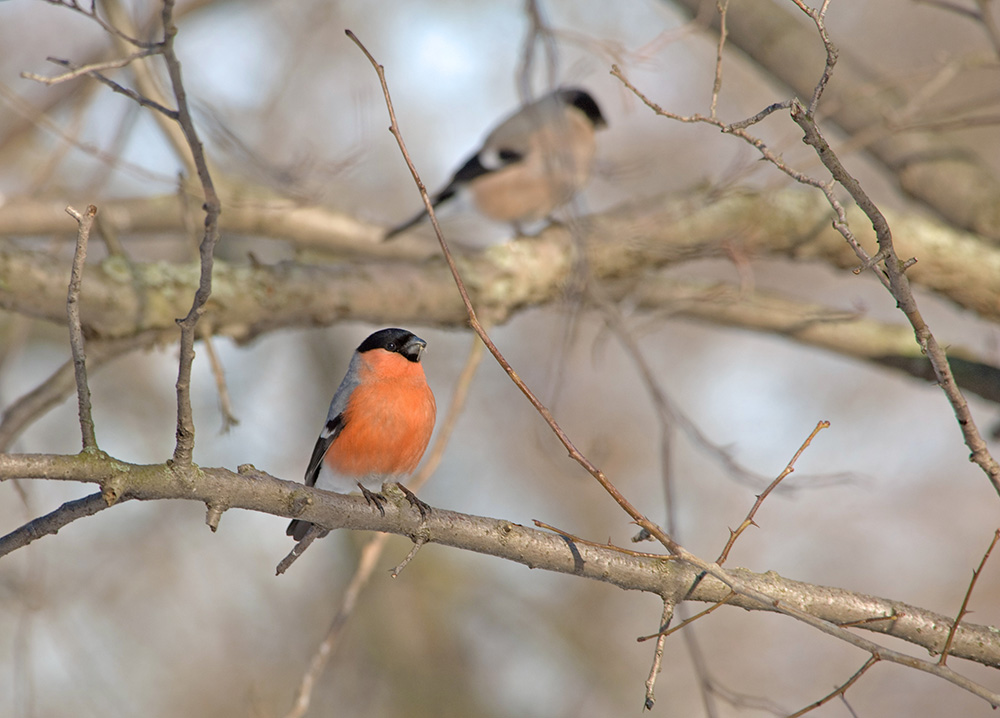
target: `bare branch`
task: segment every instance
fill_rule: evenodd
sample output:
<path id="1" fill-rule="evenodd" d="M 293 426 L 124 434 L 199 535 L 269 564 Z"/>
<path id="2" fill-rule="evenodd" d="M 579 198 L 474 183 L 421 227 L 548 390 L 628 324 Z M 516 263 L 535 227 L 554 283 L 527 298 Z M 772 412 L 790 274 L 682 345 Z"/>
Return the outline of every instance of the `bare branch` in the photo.
<path id="1" fill-rule="evenodd" d="M 191 373 L 194 357 L 194 344 L 197 323 L 203 314 L 212 290 L 212 275 L 215 246 L 219 237 L 218 218 L 221 212 L 221 205 L 208 168 L 203 148 L 191 116 L 182 77 L 181 66 L 174 49 L 174 41 L 177 31 L 173 21 L 174 0 L 164 0 L 162 15 L 163 33 L 162 51 L 177 104 L 178 121 L 191 152 L 204 195 L 205 231 L 200 247 L 200 275 L 199 284 L 188 314 L 178 322 L 181 328 L 179 369 L 177 383 L 177 439 L 173 458 L 175 463 L 182 467 L 190 466 L 194 444 L 194 426 L 190 398 Z"/>
<path id="2" fill-rule="evenodd" d="M 843 697 L 848 689 L 870 668 L 879 660 L 878 655 L 872 655 L 864 665 L 843 684 L 823 698 L 789 716 L 788 718 L 797 718 L 808 713 L 835 698 L 839 696 Z"/>
<path id="3" fill-rule="evenodd" d="M 824 420 L 819 422 L 812 432 L 806 439 L 784 469 L 762 493 L 758 495 L 754 504 L 741 524 L 736 531 L 730 530 L 730 537 L 716 561 L 721 566 L 727 560 L 729 553 L 741 534 L 751 525 L 756 525 L 754 518 L 758 510 L 764 501 L 785 477 L 794 471 L 794 464 L 820 431 L 830 426 L 829 422 Z"/>
<path id="4" fill-rule="evenodd" d="M 1000 529 L 997 529 L 988 548 L 984 554 L 977 569 L 973 571 L 973 575 L 966 592 L 958 614 L 950 630 L 939 660 L 940 665 L 945 665 L 957 629 L 967 612 L 968 604 L 976 583 L 987 561 L 1000 538 Z"/>
<path id="5" fill-rule="evenodd" d="M 782 612 L 885 660 L 927 672 L 959 686 L 995 705 L 1000 705 L 1000 695 L 942 666 L 888 649 L 837 625 L 868 618 L 894 616 L 893 620 L 859 624 L 864 631 L 888 634 L 934 651 L 941 649 L 954 620 L 907 604 L 829 587 L 820 587 L 783 578 L 774 573 L 758 574 L 741 569 L 723 570 L 679 548 L 683 561 L 627 555 L 612 549 L 582 544 L 570 548 L 562 537 L 501 520 L 462 514 L 435 507 L 427 517 L 421 517 L 401 495 L 399 502 L 387 502 L 384 516 L 370 507 L 363 497 L 330 493 L 266 476 L 263 472 L 236 474 L 225 469 L 201 467 L 195 477 L 181 476 L 168 465 L 134 465 L 108 458 L 69 456 L 0 454 L 0 480 L 15 478 L 39 478 L 99 483 L 106 501 L 182 499 L 303 519 L 329 529 L 371 530 L 410 536 L 420 533 L 429 542 L 495 556 L 537 568 L 575 575 L 661 596 L 682 596 L 687 600 L 719 602 L 734 590 L 738 595 L 728 602 L 740 608 Z M 1000 633 L 991 627 L 962 623 L 956 631 L 950 654 L 1000 668 Z"/>
<path id="6" fill-rule="evenodd" d="M 131 35 L 125 33 L 114 24 L 106 21 L 99 16 L 96 10 L 96 2 L 91 2 L 89 8 L 83 6 L 76 0 L 46 0 L 49 4 L 61 6 L 80 13 L 97 23 L 101 28 L 112 36 L 123 40 L 132 46 L 149 49 L 155 48 L 156 44 L 142 41 Z"/>
<path id="7" fill-rule="evenodd" d="M 652 710 L 656 700 L 654 692 L 657 677 L 660 672 L 666 636 L 665 630 L 659 636 L 655 646 L 654 655 L 649 674 L 645 684 L 645 689 L 644 710 Z M 664 600 L 663 612 L 660 624 L 664 629 L 669 625 L 673 615 L 674 607 L 671 602 Z"/>
<path id="8" fill-rule="evenodd" d="M 710 106 L 710 118 L 717 118 L 717 113 L 718 101 L 722 86 L 723 78 L 723 52 L 725 48 L 727 36 L 726 17 L 728 12 L 729 0 L 717 0 L 716 5 L 719 21 L 719 35 L 717 45 L 716 54 L 715 71 Z"/>
<path id="9" fill-rule="evenodd" d="M 4 411 L 0 425 L 0 452 L 7 450 L 15 439 L 34 421 L 50 409 L 65 400 L 75 390 L 75 362 L 71 359 L 60 367 L 36 388 L 19 398 Z M 162 333 L 146 332 L 130 339 L 106 341 L 91 342 L 88 363 L 91 371 L 107 362 L 132 350 L 151 346 L 166 340 Z"/>
<path id="10" fill-rule="evenodd" d="M 83 68 L 79 68 L 67 60 L 55 58 L 48 58 L 52 62 L 71 68 L 70 76 L 87 75 L 106 85 L 115 92 L 131 99 L 141 106 L 150 108 L 155 110 L 170 120 L 178 120 L 177 112 L 154 100 L 113 80 L 96 70 L 89 70 L 82 72 Z M 37 76 L 28 78 L 37 80 Z"/>
<path id="11" fill-rule="evenodd" d="M 814 118 L 798 103 L 793 102 L 791 116 L 804 132 L 803 141 L 815 148 L 820 159 L 838 183 L 843 186 L 870 220 L 875 231 L 891 294 L 913 327 L 917 342 L 927 354 L 941 387 L 951 404 L 966 444 L 972 452 L 971 457 L 982 469 L 998 494 L 1000 494 L 1000 464 L 993 458 L 985 441 L 979 432 L 965 398 L 956 382 L 946 355 L 923 318 L 912 292 L 904 270 L 904 263 L 897 258 L 890 229 L 886 218 L 854 177 L 847 171 L 820 132 Z M 833 225 L 848 238 L 849 232 L 843 222 Z"/>
<path id="12" fill-rule="evenodd" d="M 35 540 L 47 535 L 55 535 L 62 528 L 75 520 L 93 515 L 104 509 L 109 508 L 109 504 L 105 500 L 101 491 L 86 497 L 65 503 L 53 512 L 35 519 L 4 536 L 0 538 L 0 558 L 31 543 Z"/>
<path id="13" fill-rule="evenodd" d="M 50 57 L 46 58 L 51 62 L 72 68 L 70 71 L 54 77 L 49 77 L 27 72 L 20 73 L 22 78 L 32 80 L 50 86 L 71 80 L 87 74 L 96 74 L 108 69 L 119 69 L 127 66 L 136 60 L 154 54 L 154 50 L 147 49 L 136 52 L 126 57 L 111 61 L 97 62 L 79 66 L 75 66 L 67 60 Z"/>
<path id="14" fill-rule="evenodd" d="M 97 214 L 97 206 L 90 205 L 82 215 L 70 206 L 66 210 L 78 223 L 77 241 L 68 290 L 67 303 L 70 343 L 73 358 L 74 372 L 78 396 L 78 410 L 82 436 L 83 451 L 88 452 L 99 451 L 91 409 L 91 397 L 87 379 L 86 360 L 83 335 L 80 318 L 79 299 L 89 236 Z"/>
<path id="15" fill-rule="evenodd" d="M 634 521 L 647 531 L 671 551 L 676 544 L 663 530 L 642 514 L 586 456 L 579 451 L 555 420 L 551 413 L 525 383 L 492 341 L 477 315 L 448 245 L 441 231 L 428 194 L 407 151 L 396 120 L 383 68 L 351 31 L 347 30 L 348 35 L 367 57 L 375 69 L 381 83 L 391 121 L 391 130 L 420 192 L 443 254 L 461 297 L 469 318 L 470 325 L 517 387 L 541 416 L 574 460 L 590 473 Z"/>
<path id="16" fill-rule="evenodd" d="M 222 422 L 220 433 L 228 433 L 232 427 L 239 424 L 239 420 L 234 414 L 225 374 L 225 369 L 215 349 L 210 325 L 206 322 L 202 324 L 201 337 L 202 344 L 209 360 L 216 385 Z"/>

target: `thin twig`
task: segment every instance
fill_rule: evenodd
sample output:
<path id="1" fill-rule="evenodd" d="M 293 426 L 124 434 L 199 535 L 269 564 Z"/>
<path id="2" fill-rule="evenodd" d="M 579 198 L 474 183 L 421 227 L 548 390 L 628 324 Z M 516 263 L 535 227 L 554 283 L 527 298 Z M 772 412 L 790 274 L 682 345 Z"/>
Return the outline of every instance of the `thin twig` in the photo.
<path id="1" fill-rule="evenodd" d="M 127 66 L 136 60 L 155 54 L 155 50 L 145 49 L 120 59 L 102 62 L 98 62 L 80 66 L 73 66 L 69 61 L 51 57 L 47 58 L 48 61 L 70 68 L 70 71 L 54 77 L 48 77 L 34 73 L 26 72 L 21 73 L 22 78 L 38 82 L 49 86 L 77 78 L 83 75 L 114 69 L 119 69 Z"/>
<path id="2" fill-rule="evenodd" d="M 764 501 L 783 479 L 794 471 L 794 464 L 820 431 L 831 426 L 829 421 L 821 420 L 802 444 L 783 470 L 768 486 L 762 493 L 757 496 L 754 504 L 737 530 L 730 530 L 730 536 L 725 546 L 716 561 L 720 566 L 724 564 L 728 557 L 729 553 L 741 534 L 751 525 L 756 526 L 754 518 L 758 510 Z"/>
<path id="3" fill-rule="evenodd" d="M 656 700 L 654 691 L 657 678 L 661 670 L 665 641 L 665 632 L 661 631 L 655 647 L 654 656 L 648 677 L 645 684 L 644 710 L 652 710 Z M 674 604 L 665 598 L 660 625 L 664 630 L 669 624 L 674 612 Z"/>
<path id="4" fill-rule="evenodd" d="M 78 0 L 45 0 L 51 4 L 62 6 L 78 12 L 90 18 L 94 21 L 104 30 L 113 36 L 121 39 L 133 46 L 141 48 L 152 49 L 156 47 L 156 43 L 142 41 L 133 36 L 127 34 L 113 24 L 102 19 L 97 13 L 95 0 L 92 0 L 89 5 L 89 9 L 81 6 Z"/>
<path id="5" fill-rule="evenodd" d="M 391 123 L 390 129 L 396 141 L 423 200 L 446 262 L 454 279 L 469 318 L 470 325 L 506 373 L 545 421 L 572 458 L 591 474 L 612 497 L 640 527 L 644 528 L 673 553 L 679 546 L 666 533 L 632 505 L 599 468 L 580 452 L 555 420 L 551 413 L 521 378 L 492 341 L 477 315 L 449 247 L 442 233 L 425 186 L 410 157 L 398 127 L 383 68 L 351 30 L 345 32 L 365 55 L 375 69 L 382 87 Z"/>
<path id="6" fill-rule="evenodd" d="M 814 115 L 823 92 L 832 76 L 833 70 L 839 56 L 839 52 L 830 39 L 825 23 L 825 15 L 829 5 L 829 0 L 824 0 L 819 8 L 811 8 L 801 0 L 792 0 L 805 14 L 811 18 L 816 26 L 827 55 L 825 66 L 820 79 L 814 88 L 813 95 L 809 105 L 809 113 Z"/>
<path id="7" fill-rule="evenodd" d="M 0 558 L 31 543 L 35 540 L 47 535 L 54 535 L 63 527 L 75 520 L 93 515 L 111 505 L 105 499 L 101 491 L 86 497 L 68 502 L 48 514 L 37 518 L 0 538 Z"/>
<path id="8" fill-rule="evenodd" d="M 427 540 L 425 536 L 417 536 L 413 541 L 413 545 L 408 553 L 401 562 L 390 571 L 390 576 L 393 578 L 397 578 L 405 567 L 411 562 L 421 548 L 426 544 Z"/>
<path id="9" fill-rule="evenodd" d="M 291 550 L 278 564 L 276 568 L 276 575 L 280 576 L 286 572 L 290 567 L 304 552 L 314 541 L 327 535 L 329 531 L 317 525 L 313 524 L 308 529 L 305 535 L 295 545 Z"/>
<path id="10" fill-rule="evenodd" d="M 172 120 L 178 120 L 178 112 L 167 107 L 163 104 L 115 81 L 98 71 L 91 70 L 84 73 L 104 84 L 117 93 L 126 96 L 141 106 L 153 109 Z M 67 60 L 55 58 L 48 58 L 53 62 L 69 68 L 75 72 L 78 68 Z"/>
<path id="11" fill-rule="evenodd" d="M 651 100 L 628 80 L 617 66 L 613 66 L 611 74 L 616 77 L 647 106 L 659 115 L 684 123 L 705 123 L 717 127 L 723 132 L 738 137 L 754 147 L 762 157 L 782 172 L 800 184 L 817 188 L 822 192 L 838 217 L 833 225 L 845 238 L 852 249 L 866 267 L 870 269 L 884 286 L 889 289 L 889 279 L 871 262 L 871 258 L 850 231 L 847 221 L 845 209 L 834 192 L 835 180 L 824 182 L 792 168 L 786 164 L 781 156 L 773 151 L 759 138 L 748 133 L 745 128 L 760 121 L 779 109 L 791 108 L 795 100 L 772 104 L 752 117 L 735 123 L 727 124 L 718 119 L 698 114 L 687 116 L 678 115 L 665 110 Z"/>
<path id="12" fill-rule="evenodd" d="M 843 697 L 846 691 L 870 668 L 881 659 L 876 655 L 872 655 L 861 668 L 844 683 L 828 695 L 791 715 L 787 718 L 797 718 L 823 705 L 838 696 Z"/>
<path id="13" fill-rule="evenodd" d="M 956 382 L 944 350 L 938 343 L 920 312 L 904 270 L 905 262 L 899 260 L 895 252 L 890 228 L 884 216 L 856 179 L 846 170 L 821 133 L 815 120 L 799 102 L 793 102 L 790 115 L 803 131 L 803 142 L 815 148 L 820 159 L 836 181 L 844 187 L 871 222 L 876 235 L 889 290 L 914 330 L 916 340 L 929 359 L 939 384 L 951 404 L 966 444 L 972 452 L 971 459 L 984 471 L 996 492 L 1000 495 L 1000 464 L 994 459 L 980 433 L 963 394 Z M 847 239 L 850 233 L 845 219 L 841 219 L 833 224 Z"/>
<path id="14" fill-rule="evenodd" d="M 727 24 L 727 19 L 729 0 L 717 0 L 716 5 L 716 9 L 719 15 L 719 35 L 717 45 L 715 72 L 712 91 L 710 107 L 710 117 L 717 118 L 717 108 L 723 80 L 723 53 L 728 35 Z"/>
<path id="15" fill-rule="evenodd" d="M 0 453 L 6 451 L 14 440 L 33 422 L 50 409 L 60 403 L 73 392 L 76 386 L 74 372 L 75 362 L 71 359 L 62 365 L 34 389 L 20 397 L 4 411 L 0 423 Z M 123 340 L 92 342 L 87 360 L 91 371 L 111 360 L 136 349 L 152 346 L 163 339 L 163 333 L 148 332 Z"/>
<path id="16" fill-rule="evenodd" d="M 342 632 L 354 610 L 358 598 L 370 579 L 389 535 L 384 533 L 374 534 L 362 549 L 357 568 L 350 582 L 344 592 L 341 604 L 331 623 L 323 640 L 317 648 L 301 681 L 292 708 L 285 714 L 285 718 L 302 718 L 309 708 L 314 687 L 333 653 Z"/>
<path id="17" fill-rule="evenodd" d="M 699 619 L 713 612 L 722 606 L 730 602 L 737 594 L 731 591 L 724 599 L 685 620 L 674 627 L 668 627 L 664 625 L 662 629 L 657 633 L 638 637 L 636 642 L 644 642 L 656 638 L 664 638 Z"/>
<path id="18" fill-rule="evenodd" d="M 65 210 L 78 222 L 77 240 L 67 298 L 67 309 L 70 340 L 78 398 L 78 412 L 82 435 L 83 450 L 86 452 L 99 451 L 91 409 L 91 396 L 87 380 L 85 347 L 80 317 L 79 299 L 89 236 L 97 214 L 97 207 L 90 204 L 85 212 L 81 213 L 69 206 Z"/>
<path id="19" fill-rule="evenodd" d="M 525 0 L 525 12 L 528 22 L 528 27 L 523 45 L 517 74 L 522 102 L 526 104 L 531 101 L 531 80 L 533 76 L 536 45 L 541 44 L 545 52 L 547 83 L 548 87 L 555 87 L 558 75 L 558 46 L 553 32 L 546 20 L 539 0 Z"/>
<path id="20" fill-rule="evenodd" d="M 997 529 L 988 548 L 983 556 L 981 561 L 977 569 L 973 571 L 973 575 L 966 592 L 958 614 L 950 629 L 938 663 L 943 666 L 946 662 L 948 656 L 958 627 L 964 617 L 967 613 L 968 604 L 976 583 L 988 559 L 997 543 L 1000 538 L 1000 529 Z"/>
<path id="21" fill-rule="evenodd" d="M 239 420 L 234 414 L 225 373 L 225 369 L 215 349 L 211 329 L 205 322 L 201 330 L 201 340 L 210 364 L 216 386 L 222 418 L 221 434 L 227 434 L 232 427 L 240 424 Z"/>
<path id="22" fill-rule="evenodd" d="M 631 556 L 643 557 L 667 560 L 674 560 L 675 556 L 644 552 L 640 552 L 620 547 L 609 542 L 605 543 L 601 543 L 588 540 L 575 535 L 544 522 L 534 519 L 533 524 L 540 528 L 554 532 L 566 539 L 568 542 L 609 549 Z"/>
<path id="23" fill-rule="evenodd" d="M 173 458 L 175 464 L 184 467 L 191 466 L 195 431 L 190 396 L 191 375 L 194 358 L 194 343 L 198 321 L 205 311 L 212 289 L 212 271 L 214 263 L 214 250 L 219 238 L 219 219 L 221 204 L 208 168 L 203 147 L 194 124 L 188 104 L 179 61 L 174 48 L 174 40 L 177 30 L 172 17 L 175 0 L 164 0 L 162 15 L 163 33 L 162 52 L 177 105 L 177 119 L 190 149 L 204 195 L 205 229 L 199 250 L 200 258 L 200 272 L 199 285 L 187 315 L 178 321 L 181 328 L 179 370 L 176 384 L 177 398 L 177 423 L 176 442 Z"/>

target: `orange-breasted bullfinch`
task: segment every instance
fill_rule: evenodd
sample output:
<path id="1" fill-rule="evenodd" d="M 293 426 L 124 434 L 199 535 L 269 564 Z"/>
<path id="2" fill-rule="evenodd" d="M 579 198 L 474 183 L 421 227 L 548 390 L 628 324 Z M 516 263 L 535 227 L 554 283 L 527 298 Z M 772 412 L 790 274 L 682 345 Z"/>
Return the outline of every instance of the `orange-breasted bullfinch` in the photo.
<path id="1" fill-rule="evenodd" d="M 387 328 L 373 333 L 362 342 L 353 355 L 348 369 L 331 402 L 325 423 L 313 450 L 305 475 L 305 484 L 328 490 L 349 490 L 357 484 L 370 500 L 374 495 L 365 486 L 378 490 L 385 482 L 398 481 L 413 472 L 425 451 L 435 425 L 436 403 L 420 362 L 426 342 L 405 329 Z M 300 542 L 312 525 L 307 522 L 293 519 L 286 533 Z"/>
<path id="2" fill-rule="evenodd" d="M 569 201 L 590 177 L 596 148 L 595 130 L 608 126 L 598 105 L 589 93 L 579 88 L 560 88 L 525 106 L 505 119 L 489 133 L 481 148 L 456 172 L 447 186 L 432 198 L 432 205 L 436 207 L 466 189 L 479 212 L 492 219 L 515 224 L 545 219 L 555 209 Z M 427 211 L 422 211 L 411 219 L 387 231 L 384 239 L 391 239 L 423 219 Z"/>

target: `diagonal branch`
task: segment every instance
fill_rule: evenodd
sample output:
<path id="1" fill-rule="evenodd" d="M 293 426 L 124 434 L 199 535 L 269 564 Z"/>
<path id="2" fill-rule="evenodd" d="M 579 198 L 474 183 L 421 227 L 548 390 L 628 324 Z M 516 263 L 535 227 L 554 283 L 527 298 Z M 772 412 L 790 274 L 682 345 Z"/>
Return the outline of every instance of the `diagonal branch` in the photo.
<path id="1" fill-rule="evenodd" d="M 905 273 L 907 266 L 898 259 L 887 220 L 860 184 L 845 168 L 820 132 L 814 118 L 797 101 L 792 104 L 791 116 L 804 133 L 803 141 L 816 149 L 820 159 L 838 183 L 846 189 L 871 222 L 877 237 L 880 252 L 874 256 L 881 259 L 893 298 L 912 326 L 918 343 L 930 360 L 939 384 L 951 404 L 966 444 L 972 452 L 971 459 L 981 467 L 996 491 L 1000 495 L 1000 464 L 993 458 L 985 441 L 979 432 L 966 400 L 956 382 L 946 355 L 921 314 Z M 834 225 L 847 236 L 846 223 L 840 222 Z"/>
<path id="2" fill-rule="evenodd" d="M 57 509 L 26 524 L 0 538 L 0 557 L 4 556 L 31 543 L 37 539 L 47 535 L 55 535 L 61 528 L 78 519 L 91 516 L 109 507 L 101 491 L 86 497 L 65 503 Z"/>

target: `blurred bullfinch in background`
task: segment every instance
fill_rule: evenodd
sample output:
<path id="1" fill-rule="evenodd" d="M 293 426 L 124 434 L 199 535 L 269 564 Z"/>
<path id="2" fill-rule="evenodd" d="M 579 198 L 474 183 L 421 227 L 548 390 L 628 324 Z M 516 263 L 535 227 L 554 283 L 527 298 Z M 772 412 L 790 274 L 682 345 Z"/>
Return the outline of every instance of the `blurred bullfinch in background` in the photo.
<path id="1" fill-rule="evenodd" d="M 348 369 L 331 402 L 325 423 L 313 450 L 305 475 L 305 484 L 328 490 L 348 490 L 358 485 L 370 501 L 373 495 L 366 487 L 378 490 L 384 482 L 398 481 L 413 472 L 425 451 L 435 425 L 436 403 L 420 362 L 426 342 L 405 329 L 387 328 L 374 333 L 362 342 L 353 355 Z M 300 542 L 312 525 L 307 522 L 293 519 L 286 532 Z"/>
<path id="2" fill-rule="evenodd" d="M 520 223 L 544 219 L 556 208 L 568 202 L 589 179 L 596 149 L 595 131 L 608 125 L 598 105 L 589 93 L 579 88 L 560 88 L 525 106 L 505 119 L 489 133 L 481 149 L 464 163 L 445 188 L 431 199 L 434 208 L 466 189 L 479 212 L 494 220 L 512 223 L 518 229 Z M 384 238 L 388 240 L 410 228 L 427 214 L 422 211 L 412 219 L 389 230 Z"/>

